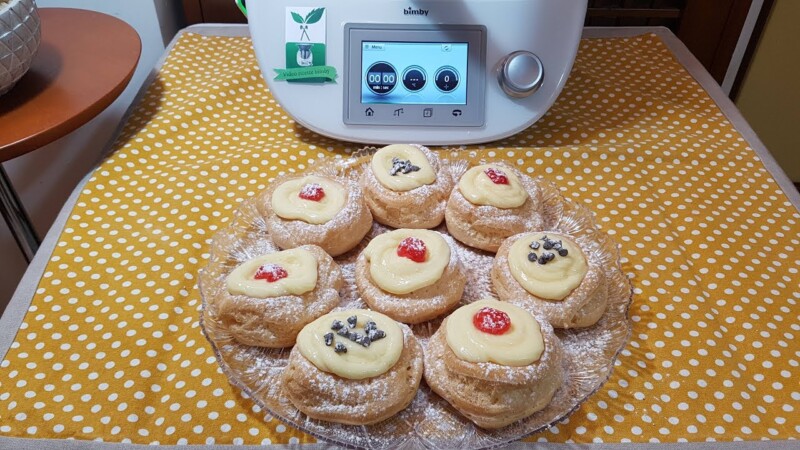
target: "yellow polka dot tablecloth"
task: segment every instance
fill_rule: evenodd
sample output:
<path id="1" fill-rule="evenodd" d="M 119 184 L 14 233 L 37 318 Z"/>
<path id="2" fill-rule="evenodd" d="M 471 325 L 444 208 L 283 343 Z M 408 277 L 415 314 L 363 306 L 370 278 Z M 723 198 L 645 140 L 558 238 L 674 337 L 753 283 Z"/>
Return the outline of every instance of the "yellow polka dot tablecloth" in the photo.
<path id="1" fill-rule="evenodd" d="M 499 142 L 457 150 L 463 158 L 502 158 L 527 173 L 546 176 L 558 185 L 565 197 L 593 209 L 597 223 L 619 243 L 623 269 L 633 283 L 632 335 L 609 381 L 565 421 L 526 440 L 531 442 L 590 443 L 788 440 L 800 435 L 800 319 L 800 215 L 752 148 L 656 34 L 622 38 L 584 39 L 568 84 L 552 109 L 530 129 Z M 127 120 L 111 154 L 91 174 L 72 207 L 13 340 L 0 365 L 0 439 L 68 439 L 140 444 L 283 444 L 316 442 L 312 437 L 279 422 L 228 383 L 198 325 L 200 298 L 196 274 L 206 264 L 213 234 L 230 223 L 239 204 L 285 173 L 305 170 L 324 158 L 343 158 L 361 147 L 318 136 L 293 122 L 268 93 L 247 37 L 210 36 L 184 31 L 171 48 L 164 63 Z"/>

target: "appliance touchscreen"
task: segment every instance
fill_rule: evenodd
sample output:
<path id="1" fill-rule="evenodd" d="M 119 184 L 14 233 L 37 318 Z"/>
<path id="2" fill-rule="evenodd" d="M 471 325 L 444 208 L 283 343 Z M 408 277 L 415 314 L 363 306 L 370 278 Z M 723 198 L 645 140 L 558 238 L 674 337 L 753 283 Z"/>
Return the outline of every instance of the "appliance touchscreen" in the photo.
<path id="1" fill-rule="evenodd" d="M 440 42 L 384 42 L 362 41 L 362 69 L 361 104 L 387 104 L 408 105 L 417 104 L 440 105 L 467 105 L 467 83 L 468 43 Z"/>

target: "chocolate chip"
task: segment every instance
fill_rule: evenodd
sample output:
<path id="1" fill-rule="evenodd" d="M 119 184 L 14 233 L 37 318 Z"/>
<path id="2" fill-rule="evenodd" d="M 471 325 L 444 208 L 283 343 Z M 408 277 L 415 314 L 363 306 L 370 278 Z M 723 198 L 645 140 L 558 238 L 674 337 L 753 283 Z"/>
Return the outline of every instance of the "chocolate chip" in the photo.
<path id="1" fill-rule="evenodd" d="M 364 331 L 367 333 L 371 330 L 376 330 L 377 328 L 377 324 L 373 321 L 367 321 L 364 327 Z"/>
<path id="2" fill-rule="evenodd" d="M 331 328 L 332 330 L 337 331 L 344 327 L 344 323 L 338 320 L 334 320 L 331 326 Z"/>
<path id="3" fill-rule="evenodd" d="M 538 262 L 539 264 L 544 265 L 549 261 L 546 257 L 545 254 L 543 254 L 539 257 Z"/>
<path id="4" fill-rule="evenodd" d="M 328 333 L 323 336 L 324 337 L 324 341 L 326 346 L 331 346 L 333 342 L 334 337 L 333 333 Z"/>
<path id="5" fill-rule="evenodd" d="M 349 329 L 343 327 L 343 328 L 340 329 L 336 331 L 336 335 L 337 334 L 343 337 L 349 338 L 351 333 Z"/>
<path id="6" fill-rule="evenodd" d="M 368 336 L 363 336 L 359 335 L 359 338 L 355 341 L 359 344 L 365 347 L 369 347 L 371 343 L 371 338 Z"/>
<path id="7" fill-rule="evenodd" d="M 563 257 L 566 257 L 568 254 L 568 250 L 563 248 L 561 248 L 560 250 L 559 248 L 558 254 Z"/>
<path id="8" fill-rule="evenodd" d="M 392 167 L 390 170 L 390 175 L 395 176 L 397 173 L 401 168 L 399 164 L 399 158 L 393 156 L 392 161 Z"/>
<path id="9" fill-rule="evenodd" d="M 554 242 L 554 249 L 558 250 L 561 249 L 563 244 L 561 240 Z"/>
<path id="10" fill-rule="evenodd" d="M 534 250 L 536 250 L 540 248 L 540 243 L 535 241 L 531 243 L 529 247 Z"/>
<path id="11" fill-rule="evenodd" d="M 392 157 L 392 167 L 389 171 L 390 175 L 395 176 L 399 173 L 407 174 L 411 172 L 415 172 L 420 170 L 420 167 L 413 165 L 410 160 L 401 160 L 396 157 Z"/>
<path id="12" fill-rule="evenodd" d="M 334 351 L 337 353 L 347 353 L 347 347 L 343 345 L 345 344 L 339 343 L 337 343 L 334 348 Z"/>
<path id="13" fill-rule="evenodd" d="M 357 316 L 354 315 L 347 318 L 347 321 L 350 326 L 350 328 L 355 328 L 357 324 Z"/>
<path id="14" fill-rule="evenodd" d="M 555 254 L 553 253 L 545 253 L 545 255 L 547 262 L 549 262 L 555 259 Z"/>
<path id="15" fill-rule="evenodd" d="M 554 244 L 552 241 L 548 240 L 544 242 L 543 246 L 544 250 L 549 250 L 553 249 L 554 245 Z"/>
<path id="16" fill-rule="evenodd" d="M 532 252 L 528 254 L 528 260 L 531 262 L 536 262 L 538 257 L 537 254 Z"/>
<path id="17" fill-rule="evenodd" d="M 370 330 L 368 333 L 368 337 L 369 337 L 371 341 L 376 341 L 381 339 L 385 337 L 386 336 L 384 331 L 375 329 L 376 330 Z"/>

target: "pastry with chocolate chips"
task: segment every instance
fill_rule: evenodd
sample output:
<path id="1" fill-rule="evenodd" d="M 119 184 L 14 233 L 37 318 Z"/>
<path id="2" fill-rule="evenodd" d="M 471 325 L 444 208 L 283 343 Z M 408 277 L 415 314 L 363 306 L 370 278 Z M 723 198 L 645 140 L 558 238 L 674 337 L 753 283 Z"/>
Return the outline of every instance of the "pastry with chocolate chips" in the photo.
<path id="1" fill-rule="evenodd" d="M 598 260 L 592 248 L 595 244 L 590 236 L 574 237 L 561 233 L 543 231 L 515 235 L 505 240 L 497 252 L 491 273 L 493 286 L 499 298 L 544 316 L 555 328 L 579 328 L 594 325 L 605 312 L 608 301 L 608 288 L 603 261 Z"/>
<path id="2" fill-rule="evenodd" d="M 298 335 L 297 344 L 290 353 L 288 364 L 283 373 L 283 393 L 296 408 L 310 418 L 352 425 L 367 425 L 388 419 L 406 408 L 416 396 L 423 373 L 423 350 L 409 328 L 378 312 L 360 309 L 331 312 L 307 325 Z"/>
<path id="3" fill-rule="evenodd" d="M 443 221 L 445 206 L 453 186 L 452 176 L 436 154 L 422 145 L 394 144 L 380 149 L 373 155 L 369 164 L 364 169 L 360 182 L 368 205 L 376 221 L 395 228 L 434 228 Z"/>

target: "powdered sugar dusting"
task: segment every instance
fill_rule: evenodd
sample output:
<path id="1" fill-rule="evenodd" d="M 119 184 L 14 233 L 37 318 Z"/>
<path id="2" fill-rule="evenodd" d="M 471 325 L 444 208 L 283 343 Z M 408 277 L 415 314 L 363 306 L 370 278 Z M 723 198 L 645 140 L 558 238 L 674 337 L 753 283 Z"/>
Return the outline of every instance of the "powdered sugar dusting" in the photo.
<path id="1" fill-rule="evenodd" d="M 315 436 L 345 447 L 378 449 L 391 448 L 479 448 L 496 447 L 544 429 L 561 420 L 597 390 L 609 376 L 616 356 L 627 340 L 630 329 L 627 312 L 631 296 L 631 286 L 619 266 L 616 245 L 603 233 L 598 233 L 598 240 L 591 250 L 591 257 L 604 261 L 610 281 L 609 308 L 597 325 L 584 329 L 555 331 L 564 346 L 565 383 L 545 409 L 500 430 L 482 430 L 460 415 L 423 382 L 411 405 L 393 418 L 370 426 L 349 426 L 309 419 L 294 408 L 281 392 L 281 375 L 288 361 L 289 349 L 265 349 L 240 345 L 217 323 L 214 305 L 209 303 L 226 272 L 247 259 L 278 250 L 269 237 L 265 221 L 258 207 L 264 193 L 242 203 L 230 226 L 214 237 L 210 265 L 200 272 L 199 280 L 203 302 L 201 321 L 203 331 L 211 343 L 223 371 L 232 383 L 282 420 Z M 536 184 L 543 207 L 540 228 L 575 235 L 595 227 L 590 210 L 562 198 L 556 186 L 545 179 L 523 177 Z M 488 297 L 494 297 L 490 277 L 493 254 L 470 248 L 445 235 L 452 251 L 466 268 L 467 286 L 459 306 Z M 355 262 L 371 238 L 390 229 L 374 223 L 372 229 L 357 247 L 334 259 L 341 267 L 345 285 L 340 293 L 341 302 L 336 310 L 366 307 L 355 287 Z M 331 160 L 317 165 L 314 174 L 336 177 L 343 183 L 355 183 L 375 149 L 366 149 L 345 160 Z M 441 324 L 441 318 L 410 327 L 422 346 L 426 347 L 429 339 Z M 442 161 L 456 180 L 470 165 L 464 160 Z M 333 220 L 344 224 L 354 216 L 344 211 Z M 435 230 L 446 234 L 446 227 L 440 226 Z M 501 369 L 487 364 L 485 370 Z M 316 383 L 333 383 L 320 378 Z M 317 232 L 312 225 L 307 232 Z"/>

